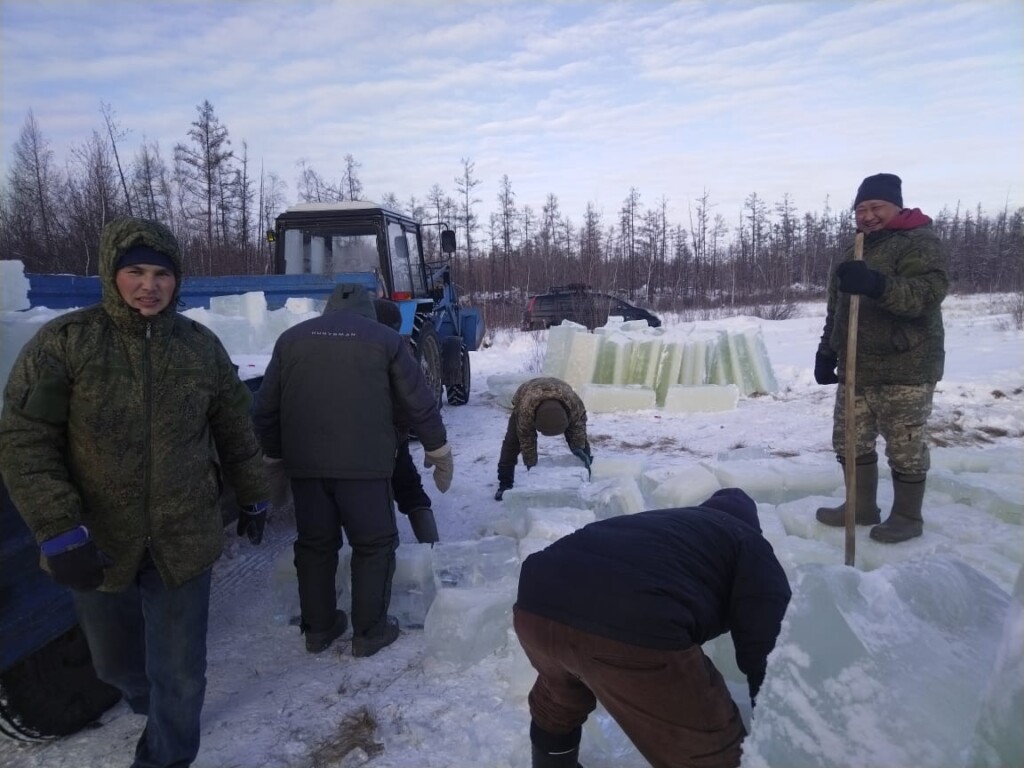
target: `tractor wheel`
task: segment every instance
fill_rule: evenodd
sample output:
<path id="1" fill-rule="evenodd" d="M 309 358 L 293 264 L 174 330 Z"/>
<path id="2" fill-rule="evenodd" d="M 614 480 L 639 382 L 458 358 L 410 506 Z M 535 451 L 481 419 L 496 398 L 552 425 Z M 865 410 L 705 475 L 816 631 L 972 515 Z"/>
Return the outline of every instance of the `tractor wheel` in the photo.
<path id="1" fill-rule="evenodd" d="M 91 656 L 83 633 L 78 625 L 0 675 L 0 733 L 17 740 L 38 741 L 72 734 L 94 722 L 121 698 L 120 692 L 97 678 L 91 662 Z"/>
<path id="2" fill-rule="evenodd" d="M 425 378 L 439 409 L 441 406 L 441 399 L 443 388 L 441 347 L 440 340 L 432 322 L 426 319 L 412 339 L 415 349 L 416 357 L 419 362 Z"/>
<path id="3" fill-rule="evenodd" d="M 468 402 L 471 383 L 471 378 L 470 359 L 469 352 L 464 344 L 460 348 L 458 378 L 456 383 L 447 387 L 447 397 L 448 403 L 452 406 L 459 406 L 464 405 Z"/>

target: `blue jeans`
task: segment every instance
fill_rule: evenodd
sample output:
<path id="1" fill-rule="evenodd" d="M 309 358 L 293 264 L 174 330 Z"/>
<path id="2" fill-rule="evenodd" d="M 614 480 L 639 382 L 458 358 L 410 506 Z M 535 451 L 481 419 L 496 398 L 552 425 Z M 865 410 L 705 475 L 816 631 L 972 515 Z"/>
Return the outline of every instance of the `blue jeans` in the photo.
<path id="1" fill-rule="evenodd" d="M 135 582 L 126 591 L 117 593 L 73 591 L 76 612 L 88 642 L 98 677 L 119 689 L 134 713 L 147 715 L 147 724 L 139 740 L 132 768 L 187 768 L 197 756 L 200 739 L 200 716 L 206 689 L 206 642 L 208 623 L 211 574 L 208 570 L 175 589 L 167 589 L 148 554 L 140 566 Z"/>

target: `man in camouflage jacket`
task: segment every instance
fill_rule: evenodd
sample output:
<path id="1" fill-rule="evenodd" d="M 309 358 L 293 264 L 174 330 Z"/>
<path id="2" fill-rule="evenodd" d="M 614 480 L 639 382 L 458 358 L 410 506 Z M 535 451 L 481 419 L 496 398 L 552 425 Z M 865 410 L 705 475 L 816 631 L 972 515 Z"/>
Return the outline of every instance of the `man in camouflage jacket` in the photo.
<path id="1" fill-rule="evenodd" d="M 584 464 L 589 471 L 592 459 L 586 431 L 587 415 L 584 403 L 568 383 L 553 377 L 539 377 L 527 381 L 519 386 L 512 398 L 512 408 L 498 463 L 499 488 L 495 495 L 495 500 L 501 500 L 505 490 L 514 486 L 514 473 L 519 454 L 522 453 L 524 465 L 529 469 L 537 465 L 537 433 L 552 436 L 563 434 L 570 449 Z"/>
<path id="2" fill-rule="evenodd" d="M 72 588 L 75 606 L 100 678 L 120 689 L 133 711 L 149 716 L 136 750 L 135 766 L 187 766 L 198 754 L 200 714 L 205 692 L 206 642 L 211 567 L 221 553 L 224 535 L 220 504 L 222 471 L 244 506 L 238 528 L 258 544 L 263 522 L 258 503 L 268 495 L 260 451 L 248 415 L 250 396 L 219 339 L 205 327 L 176 313 L 182 264 L 178 244 L 166 226 L 138 219 L 119 219 L 104 227 L 99 255 L 102 303 L 64 314 L 45 324 L 21 352 L 7 381 L 0 427 L 0 470 L 15 505 L 40 544 L 43 564 L 56 582 Z"/>
<path id="3" fill-rule="evenodd" d="M 834 413 L 833 445 L 840 462 L 844 463 L 846 429 L 856 430 L 856 523 L 872 525 L 871 538 L 884 543 L 895 543 L 921 535 L 923 528 L 922 507 L 926 475 L 930 466 L 926 428 L 936 383 L 942 378 L 944 363 L 944 335 L 941 306 L 948 288 L 945 251 L 931 225 L 931 219 L 918 209 L 903 209 L 900 177 L 879 173 L 863 180 L 854 203 L 858 230 L 865 233 L 863 261 L 852 261 L 852 246 L 830 282 L 825 326 L 816 356 L 815 377 L 819 385 L 845 382 L 850 295 L 861 295 L 856 352 L 855 425 L 846 424 L 844 387 L 838 387 Z M 889 518 L 882 524 L 876 501 L 878 476 L 875 446 L 879 433 L 883 436 L 894 485 L 894 502 Z M 817 510 L 817 520 L 828 525 L 843 526 L 845 505 Z"/>

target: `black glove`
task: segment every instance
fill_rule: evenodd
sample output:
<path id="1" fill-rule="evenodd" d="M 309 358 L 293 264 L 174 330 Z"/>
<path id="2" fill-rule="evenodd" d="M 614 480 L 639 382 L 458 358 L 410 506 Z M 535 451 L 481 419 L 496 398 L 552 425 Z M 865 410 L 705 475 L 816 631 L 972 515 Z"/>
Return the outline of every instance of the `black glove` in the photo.
<path id="1" fill-rule="evenodd" d="M 113 564 L 111 558 L 100 551 L 90 537 L 87 528 L 80 526 L 43 542 L 41 548 L 48 564 L 52 579 L 58 584 L 80 591 L 91 591 L 99 587 L 104 581 L 104 567 Z"/>
<path id="2" fill-rule="evenodd" d="M 836 275 L 839 281 L 838 287 L 841 292 L 852 294 L 861 294 L 873 299 L 879 298 L 883 293 L 886 283 L 885 276 L 879 272 L 871 269 L 862 261 L 848 261 L 839 265 L 836 269 Z"/>
<path id="3" fill-rule="evenodd" d="M 591 470 L 592 462 L 592 456 L 588 449 L 573 448 L 571 450 L 572 454 L 578 458 L 584 465 L 588 473 L 588 479 L 592 476 Z"/>
<path id="4" fill-rule="evenodd" d="M 261 543 L 266 523 L 267 509 L 267 502 L 263 501 L 256 504 L 242 506 L 239 511 L 237 526 L 237 536 L 245 535 L 254 546 Z"/>
<path id="5" fill-rule="evenodd" d="M 512 486 L 508 486 L 500 485 L 493 498 L 497 501 L 502 501 L 504 492 Z"/>
<path id="6" fill-rule="evenodd" d="M 814 372 L 815 381 L 820 385 L 834 384 L 838 383 L 838 378 L 836 374 L 837 358 L 833 355 L 820 352 L 816 354 Z"/>

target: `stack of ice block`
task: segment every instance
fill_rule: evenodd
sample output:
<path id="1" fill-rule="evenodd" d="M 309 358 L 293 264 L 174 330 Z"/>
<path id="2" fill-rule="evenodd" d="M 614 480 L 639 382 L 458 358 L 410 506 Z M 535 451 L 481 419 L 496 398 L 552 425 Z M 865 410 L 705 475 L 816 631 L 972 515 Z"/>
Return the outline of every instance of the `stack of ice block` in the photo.
<path id="1" fill-rule="evenodd" d="M 210 298 L 210 309 L 196 308 L 185 310 L 182 314 L 208 327 L 216 333 L 231 354 L 242 353 L 270 354 L 277 338 L 284 330 L 304 320 L 319 316 L 321 311 L 316 300 L 307 298 L 289 298 L 281 309 L 268 311 L 265 296 L 262 292 L 251 292 L 245 294 Z"/>
<path id="2" fill-rule="evenodd" d="M 669 333 L 663 328 L 649 328 L 643 320 L 603 326 L 590 333 L 583 326 L 567 322 L 550 329 L 542 373 L 567 380 L 579 393 L 590 411 L 601 412 L 648 409 L 658 407 L 677 412 L 716 411 L 734 409 L 740 396 L 775 392 L 778 387 L 759 327 L 755 326 L 735 331 L 694 332 L 690 327 Z"/>

